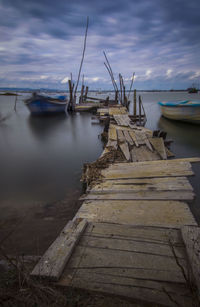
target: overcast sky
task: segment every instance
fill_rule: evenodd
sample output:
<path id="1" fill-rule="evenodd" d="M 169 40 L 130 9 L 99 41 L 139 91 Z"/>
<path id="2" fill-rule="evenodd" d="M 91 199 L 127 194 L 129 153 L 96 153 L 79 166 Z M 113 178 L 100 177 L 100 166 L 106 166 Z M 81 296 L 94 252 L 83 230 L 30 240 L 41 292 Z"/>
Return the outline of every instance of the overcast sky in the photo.
<path id="1" fill-rule="evenodd" d="M 103 49 L 109 58 L 116 79 L 121 72 L 128 86 L 133 72 L 135 72 L 135 89 L 182 89 L 200 83 L 200 0 L 86 0 L 0 0 L 0 87 L 22 87 L 63 89 L 67 87 L 67 80 L 72 71 L 74 79 L 76 79 L 81 58 L 87 16 L 89 16 L 89 24 L 86 53 L 82 71 L 85 76 L 86 83 L 93 89 L 112 89 L 112 85 L 104 64 Z"/>

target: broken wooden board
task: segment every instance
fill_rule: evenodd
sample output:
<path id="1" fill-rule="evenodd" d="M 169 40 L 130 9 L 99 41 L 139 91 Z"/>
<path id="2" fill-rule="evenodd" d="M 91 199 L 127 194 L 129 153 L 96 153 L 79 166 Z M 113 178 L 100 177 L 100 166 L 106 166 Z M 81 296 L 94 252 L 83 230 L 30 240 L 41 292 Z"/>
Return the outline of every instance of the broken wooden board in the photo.
<path id="1" fill-rule="evenodd" d="M 147 162 L 147 161 L 136 163 L 134 163 L 124 164 L 124 166 L 130 165 L 134 166 L 141 165 L 149 165 L 151 164 L 153 168 L 155 163 L 155 165 L 157 165 L 161 164 L 162 165 L 166 165 L 175 163 L 176 164 L 180 164 L 184 162 L 189 162 L 191 163 L 200 162 L 200 158 L 198 157 L 194 157 L 190 158 L 182 158 L 166 160 L 162 160 Z M 114 164 L 113 164 L 109 167 L 117 168 L 123 165 L 122 163 L 116 163 Z"/>
<path id="2" fill-rule="evenodd" d="M 178 259 L 185 270 L 187 265 L 184 246 L 180 234 L 179 230 L 154 227 L 135 226 L 131 227 L 126 225 L 103 223 L 89 223 L 89 224 L 65 269 L 59 282 L 59 285 L 76 287 L 91 290 L 138 299 L 146 302 L 168 306 L 175 306 L 171 298 L 172 298 L 182 306 L 187 307 L 191 305 L 191 298 L 189 293 L 180 267 L 177 263 L 173 253 L 172 254 L 171 238 L 175 238 L 176 242 L 174 246 Z"/>
<path id="3" fill-rule="evenodd" d="M 119 146 L 124 156 L 127 161 L 130 161 L 130 155 L 129 148 L 127 142 L 123 142 L 125 143 L 120 143 Z"/>
<path id="4" fill-rule="evenodd" d="M 108 114 L 109 114 L 109 108 L 99 108 L 97 111 L 97 113 Z"/>
<path id="5" fill-rule="evenodd" d="M 130 152 L 131 156 L 132 163 L 133 162 L 149 161 L 160 160 L 160 156 L 154 151 L 155 152 L 150 151 L 145 145 L 142 145 L 138 147 L 133 147 Z"/>
<path id="6" fill-rule="evenodd" d="M 189 162 L 170 163 L 170 161 L 163 163 L 158 163 L 159 161 L 143 162 L 138 162 L 114 164 L 109 166 L 108 168 L 101 171 L 101 174 L 104 178 L 114 180 L 112 179 L 135 178 L 142 178 L 165 177 L 170 177 L 189 176 L 194 174 L 192 170 Z"/>
<path id="7" fill-rule="evenodd" d="M 134 142 L 131 137 L 128 131 L 126 130 L 123 131 L 123 132 L 126 140 L 128 144 L 129 143 L 130 145 L 134 145 Z"/>
<path id="8" fill-rule="evenodd" d="M 198 295 L 200 299 L 200 227 L 194 226 L 184 226 L 181 230 L 184 243 L 185 243 L 186 249 L 188 255 L 189 261 L 192 271 L 198 290 Z"/>
<path id="9" fill-rule="evenodd" d="M 114 118 L 117 124 L 117 125 L 122 126 L 128 127 L 130 122 L 130 117 L 129 119 L 128 114 L 117 114 L 112 116 L 114 117 Z"/>
<path id="10" fill-rule="evenodd" d="M 193 191 L 193 188 L 186 177 L 164 177 L 162 178 L 157 178 L 135 179 L 131 179 L 113 180 L 115 181 L 110 180 L 104 181 L 97 184 L 91 188 L 87 189 L 87 192 L 98 193 L 104 193 L 109 192 L 107 193 L 115 192 L 124 193 L 122 192 L 129 193 L 137 191 L 174 191 L 178 190 L 189 191 Z"/>
<path id="11" fill-rule="evenodd" d="M 72 253 L 74 248 L 78 241 L 87 224 L 86 220 L 79 219 L 79 220 L 70 221 L 57 238 L 52 244 L 42 257 L 31 273 L 31 276 L 35 276 L 43 278 L 47 278 L 53 280 L 58 280 L 62 272 L 64 267 L 69 259 Z"/>
<path id="12" fill-rule="evenodd" d="M 164 161 L 165 160 L 167 159 L 167 156 L 164 143 L 163 138 L 149 138 L 149 140 L 153 147 Z"/>
<path id="13" fill-rule="evenodd" d="M 110 107 L 109 110 L 109 115 L 111 116 L 119 114 L 119 115 L 122 114 L 127 114 L 127 109 L 124 107 Z"/>
<path id="14" fill-rule="evenodd" d="M 131 137 L 133 141 L 137 148 L 139 145 L 137 141 L 136 135 L 134 131 L 129 131 L 130 137 Z"/>
<path id="15" fill-rule="evenodd" d="M 157 226 L 166 227 L 179 228 L 185 225 L 196 225 L 194 218 L 187 204 L 183 202 L 178 201 L 174 201 L 142 200 L 124 200 L 123 202 L 120 200 L 85 200 L 82 206 L 76 214 L 76 218 L 83 218 L 88 220 L 88 221 L 116 223 L 134 225 Z"/>
<path id="16" fill-rule="evenodd" d="M 117 130 L 117 137 L 118 143 L 122 143 L 126 142 L 126 140 L 122 130 Z"/>
<path id="17" fill-rule="evenodd" d="M 110 125 L 108 132 L 108 139 L 111 140 L 117 141 L 117 134 L 116 130 L 114 126 Z"/>
<path id="18" fill-rule="evenodd" d="M 144 131 L 137 131 L 136 129 L 135 133 L 135 137 L 136 135 L 137 142 L 139 145 L 143 145 L 145 144 L 148 148 L 149 150 L 153 152 L 153 149 L 150 142 L 149 141 Z"/>

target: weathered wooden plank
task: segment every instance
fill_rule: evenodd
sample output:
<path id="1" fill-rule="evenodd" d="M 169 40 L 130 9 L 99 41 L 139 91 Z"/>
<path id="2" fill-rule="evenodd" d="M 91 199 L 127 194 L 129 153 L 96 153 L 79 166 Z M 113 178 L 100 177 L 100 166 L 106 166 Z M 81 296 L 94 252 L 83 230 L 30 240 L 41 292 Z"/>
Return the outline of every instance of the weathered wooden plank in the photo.
<path id="1" fill-rule="evenodd" d="M 170 244 L 159 244 L 155 242 L 148 242 L 140 241 L 136 239 L 132 238 L 131 239 L 117 238 L 115 235 L 107 237 L 103 236 L 101 237 L 90 234 L 88 235 L 84 235 L 78 245 L 82 247 L 87 247 L 104 249 L 108 248 L 116 251 L 121 250 L 130 252 L 135 253 L 151 254 L 152 255 L 161 256 L 169 258 L 169 257 L 174 258 L 173 250 Z M 184 246 L 173 246 L 174 250 L 178 259 L 185 259 L 185 250 Z"/>
<path id="2" fill-rule="evenodd" d="M 153 166 L 150 164 L 139 164 L 142 162 L 135 162 L 137 163 L 132 163 L 132 167 L 130 163 L 122 163 L 120 164 L 120 168 L 115 165 L 111 165 L 110 167 L 106 169 L 101 172 L 102 176 L 107 179 L 111 179 L 134 178 L 145 178 L 150 177 L 148 178 L 159 177 L 168 177 L 187 176 L 195 174 L 192 172 L 190 163 L 186 162 L 182 162 L 175 164 L 162 164 L 164 165 L 158 164 L 153 164 Z"/>
<path id="3" fill-rule="evenodd" d="M 97 113 L 100 113 L 109 114 L 109 108 L 98 108 Z"/>
<path id="4" fill-rule="evenodd" d="M 118 191 L 119 193 L 123 192 L 130 193 L 128 192 L 139 191 L 161 191 L 165 190 L 172 191 L 180 190 L 193 191 L 193 189 L 191 185 L 186 177 L 165 177 L 163 178 L 157 178 L 135 179 L 128 179 L 111 181 L 111 180 L 104 181 L 95 185 L 95 186 L 90 189 L 86 190 L 89 191 L 87 192 L 92 191 L 92 193 L 98 192 L 96 193 L 103 192 Z"/>
<path id="5" fill-rule="evenodd" d="M 112 140 L 117 141 L 117 133 L 115 127 L 114 128 L 111 124 L 108 131 L 108 139 Z"/>
<path id="6" fill-rule="evenodd" d="M 123 142 L 125 143 L 120 143 L 119 146 L 124 156 L 127 161 L 130 161 L 130 155 L 129 148 L 127 142 Z"/>
<path id="7" fill-rule="evenodd" d="M 121 125 L 120 118 L 119 120 L 119 115 L 113 115 L 114 118 L 117 124 L 117 125 Z"/>
<path id="8" fill-rule="evenodd" d="M 134 142 L 131 137 L 128 131 L 126 130 L 123 131 L 123 132 L 127 142 L 131 145 L 134 145 Z"/>
<path id="9" fill-rule="evenodd" d="M 185 244 L 187 253 L 188 255 L 189 261 L 196 284 L 198 291 L 199 299 L 200 297 L 200 227 L 194 226 L 184 226 L 181 230 L 183 239 Z"/>
<path id="10" fill-rule="evenodd" d="M 127 114 L 127 109 L 124 107 L 110 107 L 109 110 L 109 115 L 112 116 L 120 114 Z"/>
<path id="11" fill-rule="evenodd" d="M 182 225 L 196 225 L 194 218 L 187 204 L 183 202 L 175 201 L 164 201 L 136 200 L 138 201 L 130 200 L 124 200 L 123 202 L 120 200 L 98 200 L 88 201 L 90 200 L 84 202 L 82 206 L 79 210 L 76 217 L 87 218 L 89 221 L 114 223 L 135 225 L 156 226 L 178 228 L 182 227 Z"/>
<path id="12" fill-rule="evenodd" d="M 80 197 L 80 200 L 133 200 L 186 200 L 193 200 L 194 198 L 194 193 L 191 191 L 186 191 L 182 190 L 178 191 L 150 191 L 152 190 L 146 191 L 130 191 L 128 192 L 125 190 L 121 193 L 115 190 L 108 191 L 106 192 L 102 191 L 101 193 L 94 193 L 91 189 L 90 193 L 88 193 Z"/>
<path id="13" fill-rule="evenodd" d="M 117 135 L 118 143 L 122 143 L 127 141 L 126 140 L 122 130 L 117 130 Z"/>
<path id="14" fill-rule="evenodd" d="M 167 156 L 164 143 L 163 138 L 149 138 L 149 140 L 153 147 L 158 153 L 162 159 L 166 160 L 167 158 Z"/>
<path id="15" fill-rule="evenodd" d="M 136 129 L 135 134 L 137 141 L 137 143 L 140 145 L 144 145 L 145 143 L 144 132 L 140 131 L 137 131 Z"/>
<path id="16" fill-rule="evenodd" d="M 129 133 L 133 141 L 137 147 L 140 145 L 138 144 L 136 136 L 134 131 L 129 131 Z"/>
<path id="17" fill-rule="evenodd" d="M 54 280 L 58 280 L 62 272 L 64 267 L 69 259 L 81 235 L 85 229 L 87 224 L 87 220 L 78 220 L 70 221 L 67 225 L 63 230 L 60 235 L 52 244 L 42 257 L 31 273 L 32 276 L 42 277 Z"/>
<path id="18" fill-rule="evenodd" d="M 104 249 L 100 247 L 82 246 L 79 244 L 76 249 L 76 252 L 68 265 L 68 267 L 76 268 L 80 267 L 85 268 L 100 267 L 105 268 L 109 267 L 116 268 L 121 268 L 123 267 L 132 269 L 141 268 L 145 270 L 168 270 L 171 272 L 176 272 L 180 270 L 179 266 L 178 266 L 174 257 L 169 257 L 154 253 L 133 252 L 126 250 L 120 249 L 120 248 L 116 250 L 111 248 L 108 246 Z M 183 257 L 179 258 L 180 263 L 185 267 L 186 265 L 186 259 Z M 99 242 L 100 238 L 97 238 L 97 243 Z M 80 263 L 81 254 L 83 256 Z M 156 250 L 159 251 L 159 245 Z M 129 242 L 126 244 L 129 245 Z"/>
<path id="19" fill-rule="evenodd" d="M 156 160 L 160 160 L 160 157 L 155 151 L 153 152 L 148 149 L 147 148 L 145 145 L 142 145 L 138 147 L 133 147 L 131 150 L 131 154 L 132 162 L 151 161 Z"/>
<path id="20" fill-rule="evenodd" d="M 181 269 L 174 257 L 169 240 L 173 245 L 180 264 L 186 269 L 185 252 L 179 230 L 156 227 L 130 226 L 117 224 L 97 223 L 89 223 L 89 224 L 65 269 L 59 282 L 59 284 L 117 294 L 137 298 L 141 298 L 150 302 L 162 303 L 170 306 L 171 301 L 166 293 L 169 293 L 178 303 L 182 297 L 181 306 L 190 306 L 188 295 Z M 175 235 L 175 242 L 171 240 L 171 234 Z M 145 243 L 144 238 L 148 240 Z M 109 235 L 109 237 L 104 236 Z"/>
<path id="21" fill-rule="evenodd" d="M 158 167 L 171 167 L 182 166 L 191 167 L 190 161 L 191 162 L 193 162 L 189 159 L 185 158 L 186 159 L 177 159 L 163 160 L 147 161 L 143 161 L 135 163 L 136 162 L 122 163 L 115 163 L 109 166 L 110 169 L 118 169 L 122 167 L 127 168 L 134 167 L 132 168 L 141 167 L 153 167 L 151 168 Z"/>
<path id="22" fill-rule="evenodd" d="M 112 274 L 113 270 L 106 274 L 96 270 L 91 269 L 86 271 L 85 269 L 83 270 L 73 270 L 77 273 L 73 275 L 73 271 L 68 271 L 63 277 L 59 284 L 64 285 L 72 286 L 89 290 L 98 291 L 115 295 L 125 296 L 130 298 L 139 300 L 143 302 L 147 302 L 155 305 L 156 307 L 158 303 L 159 305 L 176 307 L 178 305 L 184 307 L 192 306 L 192 300 L 189 291 L 185 285 L 167 282 L 146 280 L 142 278 L 140 280 L 133 277 L 127 277 L 122 275 L 116 276 Z M 171 300 L 175 300 L 177 302 L 176 304 Z M 168 294 L 168 293 L 170 293 L 170 299 Z"/>
<path id="23" fill-rule="evenodd" d="M 175 247 L 183 247 L 184 245 L 181 234 L 180 229 L 162 227 L 137 225 L 124 225 L 113 223 L 103 223 L 105 222 L 97 223 L 93 222 L 89 224 L 84 233 L 84 236 L 105 237 L 113 237 L 115 239 L 134 240 L 140 242 L 147 242 L 153 243 L 161 245 L 167 245 L 171 244 Z"/>

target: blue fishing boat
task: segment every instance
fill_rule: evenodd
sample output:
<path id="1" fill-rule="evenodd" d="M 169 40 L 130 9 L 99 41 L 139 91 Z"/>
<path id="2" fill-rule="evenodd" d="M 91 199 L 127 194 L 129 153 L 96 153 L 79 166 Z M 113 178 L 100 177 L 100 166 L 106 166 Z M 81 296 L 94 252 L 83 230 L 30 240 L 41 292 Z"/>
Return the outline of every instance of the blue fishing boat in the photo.
<path id="1" fill-rule="evenodd" d="M 170 119 L 176 120 L 189 122 L 193 123 L 200 124 L 200 101 L 184 100 L 186 101 L 168 102 L 158 102 L 161 108 L 162 115 L 167 118 Z"/>
<path id="2" fill-rule="evenodd" d="M 36 115 L 51 114 L 64 113 L 66 110 L 68 102 L 66 96 L 58 96 L 52 97 L 48 96 L 40 95 L 36 93 L 33 93 L 31 97 L 25 101 L 26 106 L 27 106 L 31 113 L 31 114 Z"/>

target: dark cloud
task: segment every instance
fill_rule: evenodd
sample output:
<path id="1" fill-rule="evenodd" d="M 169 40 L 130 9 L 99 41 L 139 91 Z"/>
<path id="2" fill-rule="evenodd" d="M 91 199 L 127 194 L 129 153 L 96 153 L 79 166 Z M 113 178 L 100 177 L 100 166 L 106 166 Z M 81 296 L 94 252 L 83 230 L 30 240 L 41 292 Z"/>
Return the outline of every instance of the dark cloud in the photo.
<path id="1" fill-rule="evenodd" d="M 12 65 L 11 69 L 23 67 L 22 71 L 32 71 L 33 66 L 46 69 L 46 73 L 53 70 L 64 75 L 78 66 L 82 45 L 82 39 L 85 30 L 86 16 L 90 16 L 90 23 L 88 35 L 88 46 L 86 52 L 90 58 L 85 60 L 85 68 L 90 75 L 94 72 L 94 65 L 103 65 L 102 49 L 107 51 L 116 70 L 122 70 L 129 75 L 133 69 L 138 69 L 142 73 L 149 69 L 157 70 L 157 75 L 166 73 L 167 68 L 180 71 L 180 75 L 176 77 L 183 81 L 191 77 L 191 71 L 196 72 L 200 71 L 200 60 L 198 55 L 200 46 L 199 34 L 200 30 L 200 23 L 199 18 L 200 0 L 142 0 L 117 0 L 113 1 L 101 0 L 55 0 L 1 0 L 0 9 L 0 38 L 3 47 L 0 51 L 0 62 L 2 66 Z M 103 67 L 98 67 L 95 71 L 103 75 Z M 183 77 L 183 70 L 190 72 Z M 65 71 L 62 63 L 67 63 Z M 162 79 L 166 81 L 165 75 Z"/>

